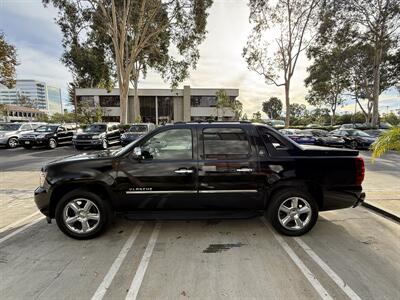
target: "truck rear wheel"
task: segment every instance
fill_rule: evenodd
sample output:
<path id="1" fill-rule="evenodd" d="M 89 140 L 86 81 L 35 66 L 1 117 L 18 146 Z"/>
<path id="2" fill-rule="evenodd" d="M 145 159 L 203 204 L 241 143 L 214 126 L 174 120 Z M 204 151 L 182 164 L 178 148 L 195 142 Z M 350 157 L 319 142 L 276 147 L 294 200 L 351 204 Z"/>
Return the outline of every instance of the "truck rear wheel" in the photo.
<path id="1" fill-rule="evenodd" d="M 299 236 L 305 234 L 313 228 L 318 218 L 318 207 L 313 197 L 306 192 L 294 189 L 289 189 L 287 190 L 282 190 L 273 195 L 268 210 L 267 215 L 273 227 L 279 232 L 285 235 L 292 236 Z"/>
<path id="2" fill-rule="evenodd" d="M 63 233 L 75 239 L 90 239 L 95 237 L 102 233 L 106 229 L 111 217 L 111 210 L 109 204 L 97 195 L 93 193 L 82 190 L 75 190 L 65 195 L 57 205 L 55 215 L 56 221 L 59 228 Z"/>

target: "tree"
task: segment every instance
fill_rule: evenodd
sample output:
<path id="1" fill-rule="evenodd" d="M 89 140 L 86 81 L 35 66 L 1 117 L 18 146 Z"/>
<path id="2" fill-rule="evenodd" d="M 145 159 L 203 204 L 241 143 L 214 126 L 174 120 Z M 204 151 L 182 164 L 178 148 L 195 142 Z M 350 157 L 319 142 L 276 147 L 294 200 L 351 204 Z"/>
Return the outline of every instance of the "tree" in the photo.
<path id="1" fill-rule="evenodd" d="M 4 33 L 0 31 L 0 84 L 2 84 L 11 89 L 15 84 L 16 72 L 16 66 L 18 65 L 16 48 L 12 45 L 7 43 Z"/>
<path id="2" fill-rule="evenodd" d="M 262 104 L 262 111 L 271 119 L 277 119 L 280 115 L 282 111 L 282 103 L 280 99 L 276 97 L 269 97 L 271 98 L 267 101 L 264 101 Z"/>
<path id="3" fill-rule="evenodd" d="M 291 117 L 295 118 L 299 118 L 305 116 L 307 112 L 306 106 L 303 104 L 293 103 L 292 105 L 291 103 L 289 109 Z"/>
<path id="4" fill-rule="evenodd" d="M 391 150 L 400 151 L 400 127 L 393 127 L 391 129 L 379 136 L 377 140 L 373 143 L 371 147 L 373 152 L 372 157 L 373 161 L 385 153 Z"/>
<path id="5" fill-rule="evenodd" d="M 187 77 L 189 67 L 195 68 L 199 56 L 198 45 L 204 40 L 206 23 L 207 9 L 212 5 L 212 0 L 172 0 L 167 2 L 159 0 L 42 0 L 45 4 L 52 2 L 60 11 L 62 16 L 67 16 L 64 20 L 60 18 L 67 27 L 70 23 L 69 19 L 71 14 L 82 16 L 82 28 L 96 36 L 96 40 L 100 40 L 109 51 L 114 63 L 115 71 L 120 91 L 121 114 L 120 118 L 122 123 L 126 123 L 128 114 L 128 95 L 130 82 L 134 81 L 135 94 L 133 106 L 133 116 L 135 120 L 139 114 L 139 100 L 137 96 L 137 83 L 139 79 L 140 72 L 145 72 L 148 67 L 152 67 L 161 73 L 164 79 L 168 80 L 173 86 Z M 177 52 L 177 59 L 171 52 Z"/>
<path id="6" fill-rule="evenodd" d="M 397 0 L 328 0 L 326 5 L 328 13 L 336 20 L 342 21 L 332 23 L 338 26 L 352 24 L 353 30 L 357 33 L 358 41 L 368 46 L 371 51 L 371 60 L 372 69 L 371 71 L 372 83 L 371 100 L 372 118 L 371 122 L 372 126 L 376 126 L 379 121 L 379 96 L 382 91 L 381 83 L 382 69 L 386 58 L 391 51 L 398 48 L 398 44 L 400 20 L 400 2 Z"/>
<path id="7" fill-rule="evenodd" d="M 251 34 L 248 39 L 247 44 L 243 51 L 243 55 L 247 63 L 250 70 L 254 71 L 263 76 L 267 84 L 274 84 L 277 86 L 284 86 L 285 90 L 285 100 L 286 110 L 285 127 L 288 127 L 290 123 L 290 90 L 291 80 L 296 68 L 297 62 L 300 55 L 309 45 L 310 38 L 309 37 L 310 29 L 313 25 L 313 20 L 317 11 L 318 0 L 280 0 L 276 1 L 260 0 L 250 0 L 250 22 L 254 24 Z M 271 28 L 277 29 L 280 33 L 275 39 L 271 39 Z M 272 40 L 274 41 L 274 46 L 268 43 Z M 270 50 L 276 48 L 275 53 Z"/>
<path id="8" fill-rule="evenodd" d="M 233 104 L 230 100 L 230 99 L 225 90 L 221 89 L 216 92 L 217 101 L 216 103 L 217 115 L 217 119 L 218 121 L 220 116 L 219 112 L 222 111 L 222 120 L 223 118 L 225 113 L 225 109 L 228 108 L 232 108 Z"/>
<path id="9" fill-rule="evenodd" d="M 17 102 L 16 104 L 23 107 L 33 108 L 37 108 L 36 107 L 35 101 L 31 99 L 25 95 L 18 94 Z"/>
<path id="10" fill-rule="evenodd" d="M 81 118 L 81 122 L 82 122 L 86 124 L 90 124 L 96 122 L 101 122 L 102 118 L 105 114 L 105 112 L 103 108 L 98 105 L 93 106 L 95 107 L 90 106 L 87 102 L 84 102 L 79 104 L 78 109 L 79 114 Z"/>
<path id="11" fill-rule="evenodd" d="M 262 122 L 261 116 L 261 112 L 259 111 L 255 112 L 257 113 L 253 113 L 253 115 L 251 121 L 254 122 Z"/>

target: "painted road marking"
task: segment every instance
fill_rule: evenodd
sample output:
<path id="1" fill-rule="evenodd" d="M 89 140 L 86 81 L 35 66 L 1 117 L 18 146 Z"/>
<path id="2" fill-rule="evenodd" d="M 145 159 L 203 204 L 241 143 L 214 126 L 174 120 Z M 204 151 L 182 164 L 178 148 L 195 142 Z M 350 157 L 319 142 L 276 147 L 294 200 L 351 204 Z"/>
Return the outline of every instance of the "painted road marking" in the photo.
<path id="1" fill-rule="evenodd" d="M 158 237 L 161 227 L 161 223 L 157 223 L 155 226 L 144 253 L 135 275 L 133 279 L 127 295 L 125 300 L 134 300 L 136 299 L 142 282 L 147 268 Z"/>
<path id="2" fill-rule="evenodd" d="M 103 298 L 112 282 L 121 265 L 132 246 L 134 242 L 142 228 L 144 222 L 139 222 L 132 232 L 128 239 L 125 243 L 120 252 L 107 273 L 100 285 L 91 299 L 94 300 L 99 300 Z"/>
<path id="3" fill-rule="evenodd" d="M 41 217 L 31 222 L 16 230 L 0 239 L 0 244 L 4 242 L 14 236 L 28 228 L 34 225 L 46 217 L 42 216 Z"/>
<path id="4" fill-rule="evenodd" d="M 296 265 L 301 271 L 306 278 L 318 293 L 322 299 L 333 300 L 327 291 L 321 284 L 316 277 L 305 265 L 302 261 L 299 256 L 296 255 L 294 251 L 286 242 L 281 236 L 277 235 L 274 231 L 269 228 L 269 225 L 265 217 L 261 217 L 260 219 L 273 235 L 280 245 L 285 251 Z"/>
<path id="5" fill-rule="evenodd" d="M 40 212 L 38 211 L 21 219 L 0 229 L 0 233 L 2 233 L 10 229 L 14 228 L 25 221 L 37 215 L 39 215 Z"/>
<path id="6" fill-rule="evenodd" d="M 350 286 L 345 283 L 343 279 L 338 276 L 316 253 L 300 238 L 296 237 L 294 239 L 298 244 L 325 272 L 342 290 L 350 299 L 355 300 L 361 300 L 361 299 L 350 287 Z"/>

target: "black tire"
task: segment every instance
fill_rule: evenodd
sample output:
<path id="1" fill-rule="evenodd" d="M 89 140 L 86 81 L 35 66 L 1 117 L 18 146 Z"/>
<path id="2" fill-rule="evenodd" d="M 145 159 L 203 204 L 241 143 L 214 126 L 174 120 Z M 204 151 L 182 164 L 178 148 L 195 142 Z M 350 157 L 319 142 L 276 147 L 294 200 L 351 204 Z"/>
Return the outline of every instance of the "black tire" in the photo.
<path id="1" fill-rule="evenodd" d="M 7 148 L 13 149 L 17 147 L 19 145 L 18 138 L 14 137 L 11 137 L 7 142 Z"/>
<path id="2" fill-rule="evenodd" d="M 66 194 L 59 202 L 56 207 L 55 216 L 56 221 L 59 228 L 63 233 L 72 238 L 80 240 L 91 239 L 96 237 L 105 231 L 112 217 L 111 210 L 110 206 L 108 202 L 103 200 L 97 195 L 91 192 L 83 190 L 75 190 Z M 95 204 L 100 216 L 97 226 L 92 231 L 85 233 L 78 233 L 68 228 L 64 221 L 64 210 L 67 205 L 75 199 L 88 199 Z"/>
<path id="3" fill-rule="evenodd" d="M 48 143 L 48 147 L 49 149 L 53 149 L 57 148 L 57 142 L 54 138 L 50 138 Z"/>
<path id="4" fill-rule="evenodd" d="M 23 145 L 23 148 L 28 150 L 32 149 L 32 145 Z"/>
<path id="5" fill-rule="evenodd" d="M 358 145 L 357 141 L 353 140 L 349 142 L 349 148 L 354 150 L 358 149 Z"/>
<path id="6" fill-rule="evenodd" d="M 290 236 L 300 236 L 306 233 L 311 230 L 314 226 L 318 218 L 318 205 L 310 194 L 304 191 L 295 189 L 286 189 L 284 190 L 280 190 L 273 195 L 267 211 L 267 216 L 272 225 L 279 233 Z M 299 208 L 306 207 L 306 205 L 302 206 L 300 205 L 304 204 L 303 199 L 307 202 L 311 215 L 304 220 L 300 219 L 302 222 L 307 220 L 307 224 L 304 227 L 296 229 L 297 228 L 288 229 L 291 225 L 298 226 L 293 218 L 288 223 L 286 228 L 280 221 L 285 215 L 282 216 L 282 212 L 280 210 L 281 206 L 292 198 L 298 198 Z M 306 216 L 302 213 L 301 218 L 303 218 Z M 289 212 L 286 216 L 289 216 Z"/>

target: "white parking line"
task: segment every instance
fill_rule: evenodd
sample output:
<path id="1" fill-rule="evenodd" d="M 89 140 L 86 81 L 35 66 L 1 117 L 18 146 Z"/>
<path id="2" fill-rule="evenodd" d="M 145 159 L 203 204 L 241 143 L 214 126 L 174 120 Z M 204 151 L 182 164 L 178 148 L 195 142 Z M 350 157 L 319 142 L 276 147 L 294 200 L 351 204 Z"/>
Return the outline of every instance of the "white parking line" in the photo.
<path id="1" fill-rule="evenodd" d="M 135 275 L 132 282 L 125 300 L 134 300 L 136 299 L 142 282 L 147 268 L 153 251 L 161 228 L 161 223 L 157 223 L 155 226 L 144 253 Z"/>
<path id="2" fill-rule="evenodd" d="M 119 269 L 127 254 L 131 248 L 134 242 L 142 228 L 144 222 L 139 222 L 139 224 L 135 227 L 127 241 L 125 243 L 120 252 L 107 273 L 100 285 L 91 299 L 94 300 L 98 300 L 103 299 L 104 295 L 106 294 L 107 290 L 111 284 L 111 283 Z"/>
<path id="3" fill-rule="evenodd" d="M 355 300 L 361 300 L 361 299 L 344 281 L 311 249 L 301 238 L 295 237 L 295 240 L 299 245 L 325 272 L 342 290 L 350 299 Z"/>
<path id="4" fill-rule="evenodd" d="M 2 233 L 10 229 L 14 228 L 25 221 L 35 216 L 40 214 L 39 210 L 38 212 L 37 210 L 36 212 L 21 219 L 0 229 L 0 233 Z"/>
<path id="5" fill-rule="evenodd" d="M 314 288 L 319 295 L 322 299 L 326 299 L 333 300 L 327 291 L 321 284 L 316 277 L 305 265 L 302 261 L 299 256 L 297 256 L 290 246 L 286 243 L 284 239 L 269 228 L 269 225 L 265 217 L 260 217 L 261 220 L 264 224 L 272 233 L 274 237 L 296 265 Z"/>
<path id="6" fill-rule="evenodd" d="M 40 218 L 36 219 L 20 228 L 7 235 L 0 239 L 0 244 L 4 242 L 17 234 L 34 225 L 46 217 L 42 216 Z"/>

